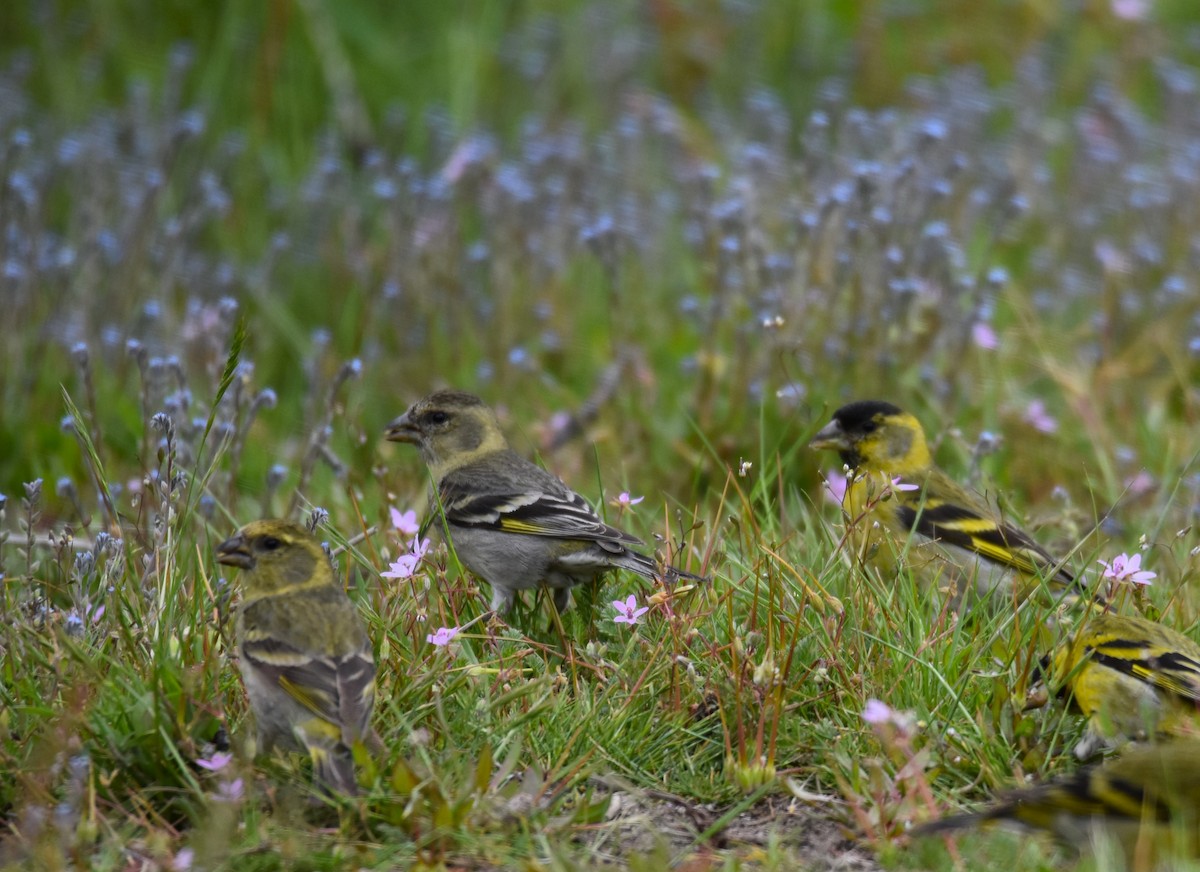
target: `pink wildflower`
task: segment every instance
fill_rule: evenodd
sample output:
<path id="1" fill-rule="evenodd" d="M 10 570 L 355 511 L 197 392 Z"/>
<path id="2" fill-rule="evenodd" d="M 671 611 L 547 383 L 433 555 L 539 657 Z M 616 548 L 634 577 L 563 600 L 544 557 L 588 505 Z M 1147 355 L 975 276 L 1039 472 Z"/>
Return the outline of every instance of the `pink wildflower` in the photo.
<path id="1" fill-rule="evenodd" d="M 1150 7 L 1148 0 L 1111 0 L 1110 7 L 1115 17 L 1128 21 L 1141 21 L 1147 17 Z"/>
<path id="2" fill-rule="evenodd" d="M 236 802 L 242 799 L 244 795 L 244 782 L 242 778 L 238 778 L 230 782 L 221 782 L 218 786 L 217 793 L 214 798 L 218 801 L 231 803 Z"/>
<path id="3" fill-rule="evenodd" d="M 395 579 L 405 579 L 413 576 L 420 561 L 428 550 L 430 543 L 428 538 L 423 540 L 415 538 L 411 544 L 410 551 L 402 555 L 394 562 L 390 564 L 389 570 L 380 574 L 382 578 Z"/>
<path id="4" fill-rule="evenodd" d="M 874 725 L 884 724 L 890 722 L 893 716 L 893 712 L 890 706 L 880 700 L 874 698 L 870 698 L 863 709 L 862 716 L 867 723 Z"/>
<path id="5" fill-rule="evenodd" d="M 199 758 L 194 762 L 202 768 L 214 772 L 219 771 L 225 767 L 232 759 L 232 754 L 221 752 L 216 752 L 209 758 Z"/>
<path id="6" fill-rule="evenodd" d="M 1139 585 L 1149 585 L 1156 576 L 1154 572 L 1141 569 L 1141 554 L 1136 553 L 1132 555 L 1122 553 L 1113 558 L 1110 563 L 1103 560 L 1098 561 L 1104 568 L 1103 578 L 1115 583 L 1126 582 Z"/>
<path id="7" fill-rule="evenodd" d="M 840 471 L 834 470 L 830 470 L 824 473 L 824 488 L 827 494 L 840 507 L 843 503 L 848 483 L 847 477 Z"/>
<path id="8" fill-rule="evenodd" d="M 985 322 L 981 321 L 973 323 L 972 330 L 972 338 L 975 345 L 981 349 L 986 350 L 993 350 L 999 347 L 999 340 L 993 328 Z"/>
<path id="9" fill-rule="evenodd" d="M 447 647 L 459 632 L 459 627 L 441 627 L 432 634 L 427 634 L 426 641 L 438 647 Z"/>
<path id="10" fill-rule="evenodd" d="M 1027 407 L 1023 415 L 1023 420 L 1040 432 L 1050 434 L 1056 433 L 1059 426 L 1057 420 L 1047 413 L 1044 402 L 1040 400 L 1033 400 Z"/>
<path id="11" fill-rule="evenodd" d="M 626 623 L 632 626 L 638 623 L 638 619 L 644 614 L 649 611 L 649 607 L 638 607 L 635 595 L 631 595 L 624 601 L 613 601 L 612 604 L 618 613 L 613 619 L 615 623 Z"/>
<path id="12" fill-rule="evenodd" d="M 419 525 L 416 518 L 416 514 L 414 510 L 409 510 L 402 513 L 397 508 L 389 508 L 392 525 L 401 533 L 408 536 L 415 536 L 419 531 Z"/>

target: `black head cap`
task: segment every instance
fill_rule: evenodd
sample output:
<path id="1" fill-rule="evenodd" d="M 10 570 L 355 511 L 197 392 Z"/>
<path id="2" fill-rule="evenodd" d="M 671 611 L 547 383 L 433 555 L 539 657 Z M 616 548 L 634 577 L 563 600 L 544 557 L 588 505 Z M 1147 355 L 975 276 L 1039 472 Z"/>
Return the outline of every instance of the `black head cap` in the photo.
<path id="1" fill-rule="evenodd" d="M 874 400 L 855 401 L 842 407 L 833 414 L 833 418 L 845 432 L 854 432 L 862 429 L 864 425 L 881 415 L 888 416 L 903 414 L 903 410 L 890 403 Z"/>

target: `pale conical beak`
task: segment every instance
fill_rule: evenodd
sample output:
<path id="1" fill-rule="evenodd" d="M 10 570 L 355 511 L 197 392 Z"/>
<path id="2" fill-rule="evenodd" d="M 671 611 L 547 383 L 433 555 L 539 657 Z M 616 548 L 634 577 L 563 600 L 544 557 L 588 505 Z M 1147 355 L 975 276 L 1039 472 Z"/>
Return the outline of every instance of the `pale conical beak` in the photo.
<path id="1" fill-rule="evenodd" d="M 419 443 L 419 429 L 410 421 L 408 411 L 392 421 L 385 430 L 385 440 L 413 444 Z"/>
<path id="2" fill-rule="evenodd" d="M 837 420 L 832 420 L 813 437 L 807 446 L 813 449 L 826 449 L 847 450 L 851 447 L 845 432 Z"/>
<path id="3" fill-rule="evenodd" d="M 249 548 L 248 542 L 242 535 L 238 534 L 219 544 L 216 549 L 218 563 L 237 567 L 243 569 L 251 569 L 255 564 L 255 560 Z"/>

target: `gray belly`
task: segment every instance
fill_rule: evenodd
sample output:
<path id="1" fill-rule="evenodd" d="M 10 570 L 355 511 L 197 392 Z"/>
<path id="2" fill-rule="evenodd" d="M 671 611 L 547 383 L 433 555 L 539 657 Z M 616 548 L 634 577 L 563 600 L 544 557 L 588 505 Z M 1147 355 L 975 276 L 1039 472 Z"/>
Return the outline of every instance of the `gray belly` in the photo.
<path id="1" fill-rule="evenodd" d="M 605 567 L 574 563 L 565 567 L 559 558 L 563 550 L 564 540 L 450 525 L 450 536 L 454 549 L 462 563 L 472 572 L 494 585 L 513 590 L 531 589 L 543 585 L 555 588 L 569 587 L 594 578 Z"/>

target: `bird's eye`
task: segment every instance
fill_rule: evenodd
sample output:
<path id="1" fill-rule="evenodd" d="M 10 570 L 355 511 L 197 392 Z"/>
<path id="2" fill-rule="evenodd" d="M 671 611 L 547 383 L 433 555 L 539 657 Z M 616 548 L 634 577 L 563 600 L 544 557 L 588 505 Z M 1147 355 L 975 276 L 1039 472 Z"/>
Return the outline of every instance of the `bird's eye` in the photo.
<path id="1" fill-rule="evenodd" d="M 268 536 L 261 539 L 261 544 L 264 550 L 273 551 L 281 547 L 283 543 L 280 539 L 272 536 Z"/>
<path id="2" fill-rule="evenodd" d="M 426 419 L 433 425 L 441 425 L 446 423 L 450 417 L 448 413 L 439 410 L 430 412 L 426 415 Z"/>
<path id="3" fill-rule="evenodd" d="M 869 420 L 862 425 L 862 431 L 865 433 L 870 433 L 875 431 L 879 428 L 879 423 L 873 420 Z"/>

